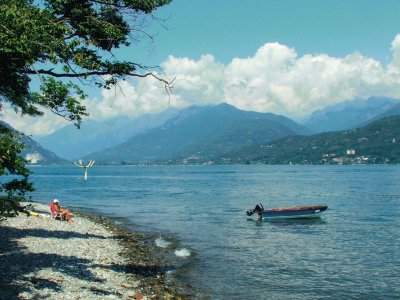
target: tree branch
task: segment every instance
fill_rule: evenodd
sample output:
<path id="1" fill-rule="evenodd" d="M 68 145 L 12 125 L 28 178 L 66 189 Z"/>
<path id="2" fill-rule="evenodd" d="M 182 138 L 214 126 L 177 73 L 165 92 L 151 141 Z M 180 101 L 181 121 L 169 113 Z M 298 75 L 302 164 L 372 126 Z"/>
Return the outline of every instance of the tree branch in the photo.
<path id="1" fill-rule="evenodd" d="M 26 70 L 27 75 L 28 74 L 42 74 L 49 75 L 53 77 L 62 78 L 75 78 L 89 76 L 95 76 L 110 75 L 114 75 L 108 71 L 92 71 L 81 73 L 57 73 L 51 70 L 47 70 L 41 69 L 38 70 Z"/>
<path id="2" fill-rule="evenodd" d="M 27 70 L 26 73 L 29 74 L 38 75 L 43 74 L 59 78 L 77 78 L 89 76 L 96 76 L 115 75 L 137 77 L 139 78 L 152 77 L 164 83 L 165 84 L 169 85 L 176 79 L 174 79 L 170 82 L 163 78 L 162 78 L 151 72 L 148 72 L 144 74 L 132 73 L 120 74 L 116 73 L 114 74 L 109 71 L 92 71 L 81 73 L 57 73 L 51 70 L 48 70 L 40 69 L 38 70 Z"/>

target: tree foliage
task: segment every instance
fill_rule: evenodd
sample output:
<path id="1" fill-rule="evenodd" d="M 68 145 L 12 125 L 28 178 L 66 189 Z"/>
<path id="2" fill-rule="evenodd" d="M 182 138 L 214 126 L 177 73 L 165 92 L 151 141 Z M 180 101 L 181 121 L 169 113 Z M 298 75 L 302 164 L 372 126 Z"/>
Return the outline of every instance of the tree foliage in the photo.
<path id="1" fill-rule="evenodd" d="M 33 191 L 33 185 L 27 180 L 30 173 L 29 169 L 25 165 L 25 161 L 20 154 L 24 147 L 24 143 L 20 142 L 21 135 L 5 127 L 0 127 L 0 176 L 8 176 L 9 181 L 0 180 L 0 216 L 9 216 L 22 209 L 18 203 L 25 198 L 25 193 L 29 191 Z"/>
<path id="2" fill-rule="evenodd" d="M 168 81 L 156 75 L 151 69 L 136 62 L 118 60 L 113 53 L 115 49 L 135 43 L 145 34 L 143 27 L 146 19 L 153 18 L 152 13 L 159 7 L 169 4 L 170 0 L 0 0 L 0 112 L 9 107 L 22 115 L 41 116 L 46 109 L 73 122 L 78 126 L 87 113 L 82 101 L 86 96 L 81 86 L 85 84 L 92 84 L 104 88 L 110 88 L 120 80 L 130 76 L 137 77 L 153 76 L 168 86 Z M 27 180 L 29 172 L 23 166 L 24 162 L 19 155 L 22 147 L 15 134 L 11 133 L 3 126 L 0 135 L 1 150 L 0 170 L 2 175 L 13 175 L 22 176 L 16 181 L 10 181 L 8 185 L 2 183 L 0 213 L 9 210 L 3 207 L 4 199 L 23 199 L 24 193 L 31 188 Z M 39 83 L 39 89 L 34 90 L 31 83 L 34 77 Z"/>

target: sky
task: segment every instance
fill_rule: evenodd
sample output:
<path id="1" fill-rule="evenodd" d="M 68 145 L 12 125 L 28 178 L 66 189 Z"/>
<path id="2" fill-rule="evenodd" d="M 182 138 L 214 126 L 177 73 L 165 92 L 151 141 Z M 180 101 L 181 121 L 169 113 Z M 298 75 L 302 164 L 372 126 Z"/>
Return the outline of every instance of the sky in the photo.
<path id="1" fill-rule="evenodd" d="M 207 105 L 225 102 L 234 105 L 240 109 L 281 114 L 298 120 L 305 117 L 315 110 L 348 100 L 373 96 L 384 96 L 400 99 L 400 1 L 344 0 L 275 0 L 250 0 L 246 1 L 232 0 L 176 0 L 155 13 L 159 20 L 146 28 L 146 32 L 154 36 L 154 41 L 147 40 L 116 52 L 119 58 L 138 62 L 150 66 L 160 66 L 158 73 L 170 80 L 174 79 L 172 93 L 168 94 L 160 83 L 153 79 L 130 80 L 122 82 L 114 89 L 106 91 L 85 87 L 88 97 L 85 104 L 90 114 L 89 119 L 101 120 L 125 115 L 134 117 L 148 113 L 156 113 L 172 107 L 181 108 L 191 105 Z M 49 113 L 39 119 L 20 117 L 7 110 L 1 118 L 16 128 L 30 135 L 47 135 L 67 124 L 64 120 Z"/>

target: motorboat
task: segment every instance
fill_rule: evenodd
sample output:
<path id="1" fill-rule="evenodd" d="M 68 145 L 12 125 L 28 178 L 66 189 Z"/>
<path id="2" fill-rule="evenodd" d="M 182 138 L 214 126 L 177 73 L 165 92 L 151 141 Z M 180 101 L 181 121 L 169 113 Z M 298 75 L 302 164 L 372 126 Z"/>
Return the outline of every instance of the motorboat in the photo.
<path id="1" fill-rule="evenodd" d="M 295 206 L 279 208 L 268 209 L 264 209 L 261 203 L 258 203 L 253 210 L 252 208 L 245 213 L 250 216 L 256 213 L 260 216 L 260 218 L 268 220 L 277 219 L 310 218 L 315 218 L 320 217 L 320 214 L 325 211 L 328 207 L 323 205 L 317 206 Z"/>

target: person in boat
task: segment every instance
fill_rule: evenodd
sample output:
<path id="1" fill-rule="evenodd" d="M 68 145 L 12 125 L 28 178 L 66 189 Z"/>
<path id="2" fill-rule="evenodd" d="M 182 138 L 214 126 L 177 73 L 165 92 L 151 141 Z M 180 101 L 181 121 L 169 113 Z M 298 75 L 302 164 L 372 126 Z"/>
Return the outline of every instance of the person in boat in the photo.
<path id="1" fill-rule="evenodd" d="M 73 223 L 74 222 L 71 217 L 70 212 L 66 209 L 61 208 L 58 199 L 54 199 L 52 202 L 52 207 L 51 209 L 53 214 L 56 219 L 58 218 L 62 220 L 66 219 L 65 220 L 69 223 Z"/>

